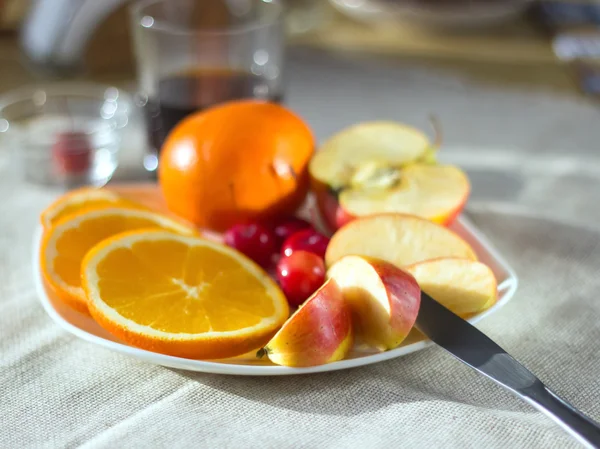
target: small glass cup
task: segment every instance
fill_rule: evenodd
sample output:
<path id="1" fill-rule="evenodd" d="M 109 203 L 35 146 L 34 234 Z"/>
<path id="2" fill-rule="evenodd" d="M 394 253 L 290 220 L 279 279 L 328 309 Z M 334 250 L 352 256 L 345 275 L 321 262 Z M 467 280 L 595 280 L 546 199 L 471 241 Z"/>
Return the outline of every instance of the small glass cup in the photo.
<path id="1" fill-rule="evenodd" d="M 144 167 L 151 172 L 157 169 L 159 151 L 169 131 L 181 120 L 191 113 L 225 101 L 244 98 L 254 98 L 280 102 L 283 94 L 284 25 L 282 3 L 278 0 L 138 0 L 131 8 L 132 26 L 138 73 L 138 91 L 136 101 L 143 110 L 146 124 L 148 151 L 144 160 Z"/>
<path id="2" fill-rule="evenodd" d="M 83 83 L 84 84 L 54 85 L 42 87 L 25 87 L 4 94 L 0 99 L 0 139 L 11 151 L 10 161 L 18 172 L 22 173 L 27 181 L 45 185 L 60 186 L 70 188 L 86 185 L 102 186 L 111 178 L 117 166 L 122 132 L 128 122 L 133 104 L 129 96 L 115 87 Z"/>

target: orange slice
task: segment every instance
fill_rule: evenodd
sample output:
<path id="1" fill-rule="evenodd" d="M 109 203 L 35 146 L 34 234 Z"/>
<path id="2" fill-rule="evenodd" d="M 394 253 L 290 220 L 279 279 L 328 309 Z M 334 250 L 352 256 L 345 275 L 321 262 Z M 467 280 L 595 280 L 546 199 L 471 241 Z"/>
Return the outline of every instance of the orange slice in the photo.
<path id="1" fill-rule="evenodd" d="M 117 207 L 112 207 L 93 210 L 85 210 L 65 217 L 45 232 L 41 248 L 41 267 L 45 280 L 61 299 L 77 310 L 84 312 L 87 310 L 85 295 L 80 283 L 81 262 L 88 250 L 101 241 L 107 238 L 123 232 L 147 228 L 160 228 L 183 234 L 193 235 L 195 231 L 166 216 L 146 210 Z"/>
<path id="2" fill-rule="evenodd" d="M 62 196 L 55 201 L 43 211 L 40 218 L 43 225 L 46 229 L 63 218 L 84 209 L 96 208 L 114 206 L 132 206 L 141 207 L 130 201 L 126 200 L 116 193 L 107 189 L 84 187 L 70 192 Z"/>
<path id="3" fill-rule="evenodd" d="M 275 282 L 258 266 L 240 253 L 224 245 L 200 238 L 177 235 L 162 231 L 138 231 L 119 235 L 98 244 L 86 256 L 82 265 L 82 278 L 90 312 L 100 325 L 119 338 L 132 345 L 153 351 L 180 357 L 212 359 L 230 357 L 242 354 L 265 345 L 289 316 L 287 301 Z"/>

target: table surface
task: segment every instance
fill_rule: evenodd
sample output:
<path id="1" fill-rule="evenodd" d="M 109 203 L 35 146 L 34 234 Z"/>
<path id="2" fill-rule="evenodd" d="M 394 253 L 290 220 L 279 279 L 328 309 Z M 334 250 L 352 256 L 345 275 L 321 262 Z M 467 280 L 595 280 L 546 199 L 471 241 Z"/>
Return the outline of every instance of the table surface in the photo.
<path id="1" fill-rule="evenodd" d="M 341 372 L 285 378 L 245 378 L 196 374 L 149 365 L 80 341 L 55 325 L 46 315 L 36 297 L 32 283 L 31 240 L 40 212 L 59 192 L 23 182 L 11 163 L 6 146 L 0 146 L 0 377 L 1 405 L 0 448 L 208 447 L 372 448 L 396 446 L 460 448 L 469 447 L 503 448 L 510 447 L 574 448 L 578 446 L 547 418 L 435 348 L 377 365 Z M 466 213 L 504 254 L 521 279 L 515 299 L 479 327 L 550 386 L 596 420 L 600 419 L 600 312 L 598 267 L 600 263 L 600 210 L 597 206 L 600 189 L 599 118 L 596 108 L 581 98 L 533 89 L 496 88 L 446 74 L 435 74 L 408 63 L 347 59 L 306 50 L 292 53 L 287 103 L 309 121 L 319 141 L 342 127 L 361 120 L 387 117 L 423 126 L 429 113 L 436 113 L 445 128 L 442 160 L 461 164 L 468 172 L 474 188 Z M 140 165 L 139 133 L 133 129 L 123 149 L 123 163 L 118 178 L 129 178 Z"/>

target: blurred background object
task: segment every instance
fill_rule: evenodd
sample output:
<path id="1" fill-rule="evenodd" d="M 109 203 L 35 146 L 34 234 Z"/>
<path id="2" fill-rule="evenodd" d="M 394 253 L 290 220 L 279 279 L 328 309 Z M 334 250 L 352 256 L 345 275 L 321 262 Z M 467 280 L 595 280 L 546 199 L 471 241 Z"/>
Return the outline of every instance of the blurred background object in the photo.
<path id="1" fill-rule="evenodd" d="M 309 86 L 300 76 L 313 75 L 340 102 L 355 99 L 354 114 L 364 119 L 375 118 L 381 112 L 364 110 L 366 101 L 373 102 L 401 89 L 406 79 L 392 79 L 385 86 L 370 81 L 374 73 L 392 73 L 392 68 L 421 68 L 421 74 L 445 74 L 497 86 L 547 90 L 574 96 L 595 95 L 600 91 L 599 60 L 599 6 L 583 0 L 486 0 L 394 0 L 281 0 L 285 8 L 284 21 L 289 52 L 285 67 L 277 66 L 279 72 L 287 72 L 292 79 L 289 85 L 278 80 L 277 98 L 286 90 L 305 89 L 294 98 L 305 100 L 313 99 L 321 87 Z M 46 85 L 49 81 L 94 82 L 132 92 L 156 89 L 155 83 L 166 76 L 159 60 L 150 72 L 141 65 L 137 68 L 156 74 L 146 86 L 136 69 L 136 60 L 150 61 L 143 53 L 152 53 L 153 44 L 134 45 L 132 30 L 141 36 L 139 21 L 132 21 L 128 13 L 131 0 L 1 0 L 0 5 L 0 93 L 28 84 Z M 229 8 L 242 7 L 252 0 L 197 0 L 197 4 L 216 9 L 221 2 Z M 333 131 L 334 116 L 313 118 L 316 127 Z M 364 79 L 364 91 L 346 89 L 358 78 Z M 336 68 L 345 65 L 337 61 L 351 61 L 352 73 Z M 128 145 L 145 145 L 143 135 Z"/>
<path id="2" fill-rule="evenodd" d="M 24 17 L 22 37 L 22 45 L 30 60 L 42 69 L 66 73 L 80 68 L 81 58 L 91 41 L 98 39 L 98 33 L 103 33 L 104 24 L 109 21 L 113 22 L 111 28 L 116 34 L 110 37 L 123 38 L 126 31 L 123 23 L 124 9 L 135 1 L 129 0 L 32 0 L 29 9 L 21 7 L 21 13 Z M 286 5 L 286 28 L 290 34 L 299 34 L 307 32 L 319 25 L 326 16 L 329 9 L 323 0 L 283 0 L 279 2 Z M 195 14 L 206 17 L 209 10 L 217 11 L 227 9 L 231 12 L 250 9 L 252 5 L 251 0 L 231 0 L 224 2 L 191 1 L 197 6 Z M 101 37 L 108 38 L 108 34 Z"/>
<path id="3" fill-rule="evenodd" d="M 564 29 L 548 35 L 549 22 L 569 24 L 573 16 L 584 16 L 590 22 L 598 19 L 595 3 L 578 0 L 548 1 L 508 0 L 282 0 L 286 7 L 286 27 L 291 45 L 345 54 L 354 53 L 376 55 L 414 61 L 442 69 L 454 70 L 494 83 L 530 85 L 534 84 L 571 92 L 590 82 L 574 83 L 573 76 L 581 72 L 572 61 L 563 61 L 555 52 L 553 40 L 573 40 Z M 106 79 L 121 79 L 134 74 L 134 60 L 129 29 L 131 25 L 127 13 L 128 0 L 3 0 L 0 14 L 6 27 L 16 30 L 21 22 L 21 47 L 30 67 L 35 69 L 26 76 L 74 76 L 81 73 Z M 16 48 L 5 49 L 5 42 L 0 42 L 4 46 L 0 57 L 14 58 Z M 244 0 L 229 1 L 243 5 Z M 589 30 L 584 38 L 590 41 Z M 570 43 L 557 45 L 562 48 Z M 547 13 L 554 10 L 552 17 Z"/>
<path id="4" fill-rule="evenodd" d="M 431 26 L 450 29 L 471 28 L 480 28 L 502 24 L 519 17 L 530 4 L 532 0 L 329 0 L 331 4 L 343 13 L 356 19 L 371 22 L 385 22 L 396 21 L 401 25 L 407 22 L 411 22 L 426 26 Z"/>
<path id="5" fill-rule="evenodd" d="M 17 29 L 20 25 L 23 19 L 28 13 L 30 6 L 29 0 L 2 0 L 0 3 L 0 31 L 4 31 Z"/>
<path id="6" fill-rule="evenodd" d="M 326 24 L 331 17 L 332 9 L 326 0 L 285 0 L 286 8 L 286 28 L 289 35 L 300 35 L 309 32 Z"/>
<path id="7" fill-rule="evenodd" d="M 142 109 L 146 124 L 149 150 L 143 166 L 152 172 L 158 167 L 158 154 L 167 135 L 177 123 L 192 113 L 229 100 L 252 98 L 281 102 L 283 97 L 284 55 L 283 6 L 278 1 L 246 0 L 239 2 L 199 2 L 195 0 L 143 0 L 131 3 L 132 28 L 137 66 L 137 103 Z"/>
<path id="8" fill-rule="evenodd" d="M 0 96 L 0 134 L 6 147 L 11 151 L 11 157 L 15 170 L 28 181 L 46 185 L 55 185 L 71 188 L 88 184 L 98 186 L 104 185 L 112 176 L 117 166 L 122 130 L 127 126 L 133 105 L 128 95 L 114 87 L 91 84 L 75 84 L 71 83 L 44 87 L 22 87 Z"/>

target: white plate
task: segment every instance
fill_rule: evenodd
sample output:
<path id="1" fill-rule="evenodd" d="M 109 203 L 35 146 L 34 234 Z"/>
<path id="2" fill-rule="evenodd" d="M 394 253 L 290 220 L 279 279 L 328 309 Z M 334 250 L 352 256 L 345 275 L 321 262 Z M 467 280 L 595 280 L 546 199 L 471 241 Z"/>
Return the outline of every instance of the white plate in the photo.
<path id="1" fill-rule="evenodd" d="M 429 341 L 418 341 L 417 335 L 411 335 L 401 347 L 381 353 L 354 352 L 351 358 L 325 365 L 305 368 L 291 368 L 278 366 L 255 358 L 253 354 L 220 361 L 205 361 L 173 357 L 136 348 L 121 342 L 104 330 L 90 317 L 77 312 L 47 294 L 39 267 L 39 258 L 42 230 L 41 226 L 35 231 L 33 261 L 35 286 L 40 300 L 47 313 L 56 323 L 79 338 L 115 351 L 155 364 L 185 370 L 236 375 L 280 375 L 303 374 L 338 370 L 367 365 L 391 359 L 424 349 L 433 343 Z M 492 308 L 468 320 L 475 324 L 483 318 L 496 312 L 512 298 L 518 285 L 518 280 L 513 270 L 477 229 L 465 217 L 460 217 L 451 228 L 472 245 L 480 260 L 492 269 L 498 281 L 498 301 Z"/>

